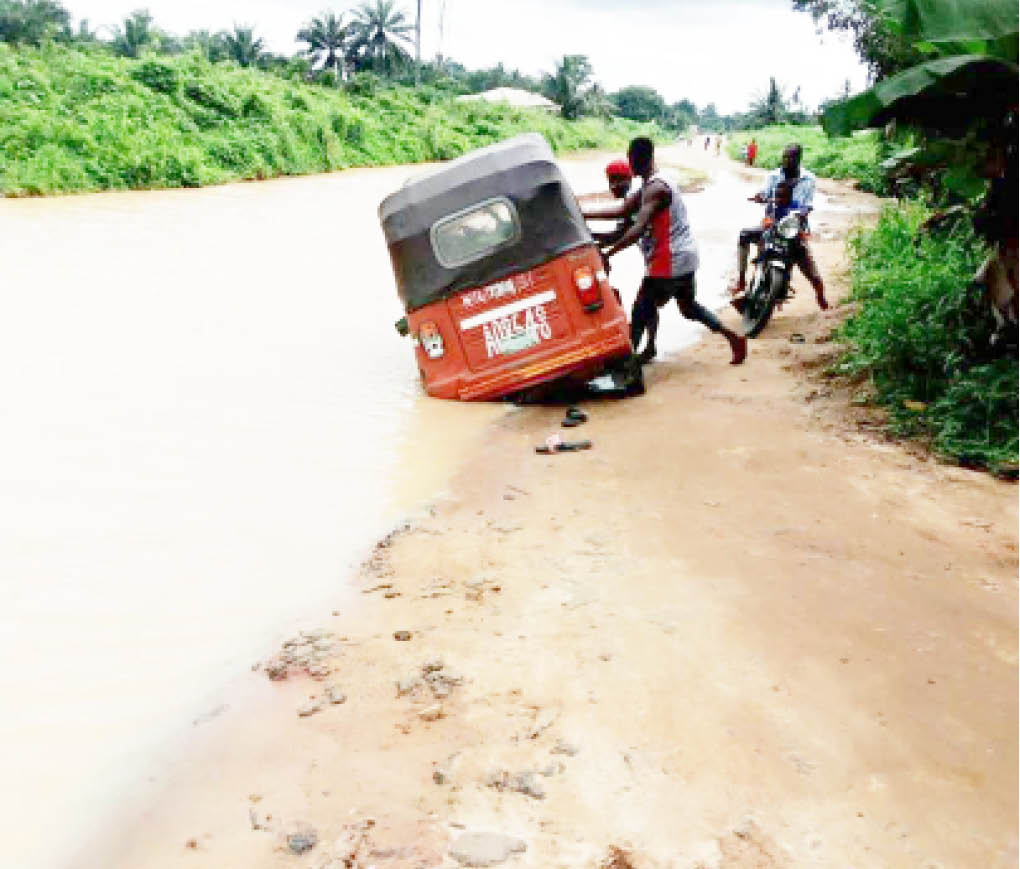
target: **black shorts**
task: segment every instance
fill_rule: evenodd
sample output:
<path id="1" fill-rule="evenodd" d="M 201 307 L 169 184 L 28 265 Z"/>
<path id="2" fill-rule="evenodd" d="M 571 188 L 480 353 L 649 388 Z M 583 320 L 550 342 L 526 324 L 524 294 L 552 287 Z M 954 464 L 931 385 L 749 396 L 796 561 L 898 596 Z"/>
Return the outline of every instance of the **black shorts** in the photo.
<path id="1" fill-rule="evenodd" d="M 678 277 L 664 278 L 646 276 L 641 283 L 638 293 L 638 298 L 647 297 L 653 301 L 657 307 L 662 307 L 674 299 L 679 303 L 693 302 L 695 298 L 695 273 L 691 272 Z"/>

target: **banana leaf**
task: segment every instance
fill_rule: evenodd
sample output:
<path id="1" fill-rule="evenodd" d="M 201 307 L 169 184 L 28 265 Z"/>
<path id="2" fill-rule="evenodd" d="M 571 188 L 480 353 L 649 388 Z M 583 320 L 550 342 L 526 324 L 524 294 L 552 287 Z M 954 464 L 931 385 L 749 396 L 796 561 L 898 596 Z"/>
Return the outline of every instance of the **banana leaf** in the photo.
<path id="1" fill-rule="evenodd" d="M 964 43 L 978 40 L 992 42 L 1012 37 L 1014 48 L 1014 60 L 1017 34 L 1020 29 L 1017 0 L 878 0 L 878 8 L 888 22 L 908 40 L 933 43 Z"/>
<path id="2" fill-rule="evenodd" d="M 879 0 L 879 11 L 891 28 L 917 48 L 941 56 L 980 54 L 1014 62 L 1018 62 L 1018 36 L 1020 32 L 1020 5 L 1017 0 Z"/>
<path id="3" fill-rule="evenodd" d="M 834 136 L 844 136 L 859 128 L 881 126 L 892 120 L 914 125 L 946 135 L 960 134 L 976 118 L 1001 116 L 1017 105 L 1017 64 L 987 56 L 967 54 L 936 59 L 919 64 L 880 82 L 863 92 L 826 110 L 821 121 L 827 134 Z"/>

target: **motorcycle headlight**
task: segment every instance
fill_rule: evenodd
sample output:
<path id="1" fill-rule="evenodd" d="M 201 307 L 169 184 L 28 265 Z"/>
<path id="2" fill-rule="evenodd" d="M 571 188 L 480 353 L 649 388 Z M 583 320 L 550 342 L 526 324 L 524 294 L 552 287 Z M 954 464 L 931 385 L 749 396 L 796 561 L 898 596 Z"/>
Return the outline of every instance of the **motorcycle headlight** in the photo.
<path id="1" fill-rule="evenodd" d="M 792 240 L 796 238 L 800 231 L 800 220 L 797 214 L 790 214 L 781 219 L 777 226 L 777 231 L 780 236 L 787 240 Z"/>

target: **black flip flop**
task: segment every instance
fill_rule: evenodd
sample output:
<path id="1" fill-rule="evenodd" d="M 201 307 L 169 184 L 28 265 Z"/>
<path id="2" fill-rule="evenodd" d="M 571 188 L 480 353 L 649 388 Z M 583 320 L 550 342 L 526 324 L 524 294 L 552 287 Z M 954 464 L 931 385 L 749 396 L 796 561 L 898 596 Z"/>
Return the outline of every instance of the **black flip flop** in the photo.
<path id="1" fill-rule="evenodd" d="M 586 422 L 588 418 L 587 414 L 582 410 L 574 406 L 569 406 L 565 413 L 565 419 L 575 420 L 579 422 Z"/>
<path id="2" fill-rule="evenodd" d="M 593 443 L 589 440 L 572 442 L 563 442 L 559 444 L 553 449 L 545 445 L 534 448 L 536 453 L 546 455 L 558 452 L 570 452 L 590 449 Z"/>

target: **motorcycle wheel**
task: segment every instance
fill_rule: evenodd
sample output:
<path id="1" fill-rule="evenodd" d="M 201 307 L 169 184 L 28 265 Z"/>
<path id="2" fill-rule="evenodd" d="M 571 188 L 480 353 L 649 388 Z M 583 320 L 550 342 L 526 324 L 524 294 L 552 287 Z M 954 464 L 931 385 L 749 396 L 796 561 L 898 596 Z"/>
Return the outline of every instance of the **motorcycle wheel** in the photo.
<path id="1" fill-rule="evenodd" d="M 743 315 L 746 338 L 755 338 L 763 331 L 771 316 L 777 299 L 783 289 L 776 280 L 773 268 L 759 268 L 755 271 L 750 290 L 747 294 Z"/>

